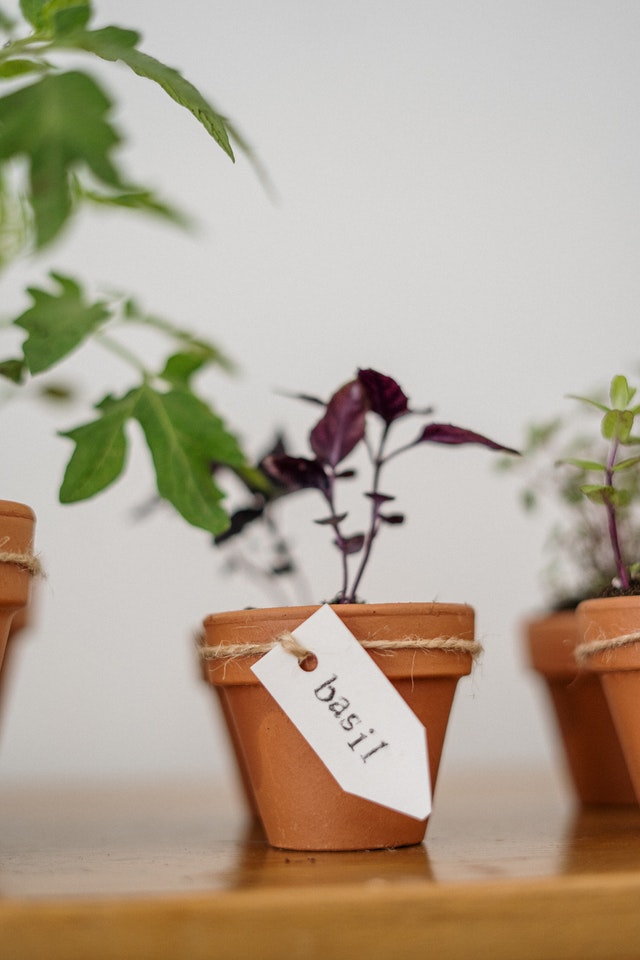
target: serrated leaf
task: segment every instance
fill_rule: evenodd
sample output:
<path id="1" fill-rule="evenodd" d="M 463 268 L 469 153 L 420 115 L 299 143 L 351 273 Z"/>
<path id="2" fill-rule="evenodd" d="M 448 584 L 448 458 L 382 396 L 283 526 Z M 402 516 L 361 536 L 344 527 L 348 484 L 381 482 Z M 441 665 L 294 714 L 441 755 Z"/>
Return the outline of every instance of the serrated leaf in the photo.
<path id="1" fill-rule="evenodd" d="M 59 233 L 72 212 L 72 176 L 80 169 L 89 169 L 99 182 L 116 189 L 127 189 L 111 159 L 111 152 L 120 142 L 119 136 L 106 119 L 112 104 L 97 84 L 86 73 L 72 72 L 48 75 L 0 99 L 0 160 L 23 158 L 28 162 L 30 191 L 28 198 L 33 210 L 37 248 L 52 241 Z"/>
<path id="2" fill-rule="evenodd" d="M 76 182 L 75 189 L 76 194 L 82 198 L 98 205 L 133 210 L 161 217 L 185 229 L 191 228 L 191 219 L 179 210 L 156 197 L 151 191 L 143 190 L 136 190 L 114 193 L 101 193 L 87 188 Z"/>
<path id="3" fill-rule="evenodd" d="M 27 332 L 28 336 L 23 345 L 24 356 L 31 373 L 36 374 L 48 369 L 72 352 L 110 316 L 107 306 L 101 301 L 91 303 L 86 299 L 80 286 L 72 279 L 56 273 L 50 273 L 58 288 L 52 292 L 30 287 L 28 291 L 34 304 L 13 322 Z"/>
<path id="4" fill-rule="evenodd" d="M 109 412 L 93 421 L 61 434 L 74 442 L 76 447 L 67 465 L 58 497 L 62 503 L 71 503 L 91 498 L 115 481 L 123 471 L 126 459 L 127 443 L 124 427 L 132 412 L 136 394 L 132 394 L 123 401 L 111 407 Z"/>
<path id="5" fill-rule="evenodd" d="M 109 26 L 102 29 L 91 31 L 80 31 L 73 35 L 73 46 L 83 49 L 109 61 L 120 61 L 127 65 L 137 75 L 155 82 L 176 102 L 191 112 L 233 161 L 234 157 L 223 118 L 203 96 L 197 88 L 183 77 L 177 70 L 138 50 L 136 46 L 140 38 L 136 32 L 113 26 Z"/>
<path id="6" fill-rule="evenodd" d="M 158 491 L 189 523 L 215 534 L 223 532 L 229 525 L 228 515 L 219 504 L 223 494 L 212 477 L 208 464 L 211 459 L 232 464 L 242 462 L 243 458 L 236 441 L 226 430 L 220 420 L 204 404 L 191 394 L 177 390 L 162 394 L 146 384 L 138 393 L 134 415 L 142 427 L 154 464 Z"/>

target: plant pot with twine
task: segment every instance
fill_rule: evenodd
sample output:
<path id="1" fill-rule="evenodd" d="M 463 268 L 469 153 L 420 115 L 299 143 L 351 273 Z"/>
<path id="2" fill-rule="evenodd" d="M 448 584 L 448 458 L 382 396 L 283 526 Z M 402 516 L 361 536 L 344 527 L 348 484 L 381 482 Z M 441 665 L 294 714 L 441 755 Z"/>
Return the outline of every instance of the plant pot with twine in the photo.
<path id="1" fill-rule="evenodd" d="M 0 503 L 0 667 L 1 667 L 12 626 L 17 615 L 26 608 L 29 602 L 33 577 L 41 573 L 40 562 L 33 552 L 35 516 L 31 508 L 21 503 L 3 500 Z"/>
<path id="2" fill-rule="evenodd" d="M 634 790 L 600 679 L 596 674 L 579 666 L 575 653 L 580 637 L 576 612 L 572 609 L 554 612 L 531 620 L 525 625 L 525 641 L 530 665 L 543 680 L 552 706 L 566 764 L 576 796 L 582 804 L 631 804 L 637 802 Z"/>
<path id="3" fill-rule="evenodd" d="M 599 676 L 620 741 L 636 796 L 640 799 L 640 596 L 627 595 L 589 600 L 578 605 L 577 614 L 581 642 L 575 651 L 580 666 Z"/>
<path id="4" fill-rule="evenodd" d="M 319 607 L 286 607 L 217 613 L 206 618 L 200 651 L 205 677 L 216 689 L 250 784 L 250 791 L 269 843 L 276 848 L 303 850 L 351 850 L 406 846 L 423 842 L 428 819 L 420 820 L 344 791 L 296 727 L 251 670 L 253 664 L 312 615 Z M 395 604 L 337 604 L 332 608 L 390 681 L 427 730 L 430 775 L 433 789 L 436 783 L 449 715 L 459 677 L 469 674 L 479 646 L 474 640 L 474 611 L 464 604 L 428 603 L 403 603 Z"/>

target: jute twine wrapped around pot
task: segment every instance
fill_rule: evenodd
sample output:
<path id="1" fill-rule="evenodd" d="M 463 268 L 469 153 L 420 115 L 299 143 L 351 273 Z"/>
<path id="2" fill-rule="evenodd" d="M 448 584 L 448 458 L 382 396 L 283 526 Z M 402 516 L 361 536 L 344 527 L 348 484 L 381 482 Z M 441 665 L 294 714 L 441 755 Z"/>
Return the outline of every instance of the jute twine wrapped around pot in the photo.
<path id="1" fill-rule="evenodd" d="M 585 661 L 591 656 L 595 654 L 608 652 L 612 653 L 618 648 L 629 645 L 640 640 L 640 632 L 634 632 L 611 638 L 604 638 L 579 644 L 575 649 L 574 653 L 576 660 L 580 663 Z"/>
<path id="2" fill-rule="evenodd" d="M 8 536 L 0 539 L 0 563 L 5 563 L 17 566 L 35 577 L 40 577 L 44 576 L 44 571 L 40 560 L 38 556 L 30 552 L 26 553 L 22 552 L 6 551 L 2 549 L 8 543 L 10 538 Z"/>
<path id="3" fill-rule="evenodd" d="M 198 644 L 198 650 L 202 660 L 229 660 L 250 656 L 261 656 L 269 652 L 279 644 L 289 653 L 297 658 L 301 663 L 308 658 L 314 656 L 313 652 L 301 645 L 290 631 L 284 631 L 271 641 L 262 643 L 242 643 L 221 645 L 214 647 Z M 363 648 L 379 653 L 392 653 L 399 650 L 408 649 L 427 652 L 435 650 L 465 653 L 475 658 L 483 651 L 480 642 L 453 637 L 424 638 L 413 636 L 409 636 L 395 640 L 365 640 L 359 641 Z"/>

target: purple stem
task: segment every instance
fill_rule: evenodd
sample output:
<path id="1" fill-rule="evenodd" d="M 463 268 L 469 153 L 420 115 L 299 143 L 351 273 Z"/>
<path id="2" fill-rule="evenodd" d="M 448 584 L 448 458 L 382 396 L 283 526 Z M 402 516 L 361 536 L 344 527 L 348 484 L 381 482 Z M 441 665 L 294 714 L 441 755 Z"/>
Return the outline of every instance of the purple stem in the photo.
<path id="1" fill-rule="evenodd" d="M 622 589 L 628 589 L 630 582 L 628 574 L 623 559 L 619 540 L 615 504 L 605 497 L 605 503 L 607 514 L 609 535 L 613 552 L 615 565 Z M 608 460 L 606 470 L 606 482 L 608 486 L 613 487 L 614 476 L 613 467 L 615 463 L 618 447 L 618 441 L 614 440 Z"/>
<path id="2" fill-rule="evenodd" d="M 335 468 L 332 467 L 329 479 L 329 490 L 323 493 L 329 506 L 331 518 L 334 520 L 333 526 L 336 543 L 341 554 L 342 562 L 342 589 L 338 595 L 337 602 L 342 603 L 350 602 L 347 596 L 348 586 L 348 562 L 347 553 L 344 547 L 344 538 L 339 528 L 338 515 L 335 506 L 334 490 L 335 486 Z"/>
<path id="3" fill-rule="evenodd" d="M 373 496 L 372 501 L 370 525 L 366 537 L 361 561 L 350 591 L 349 602 L 355 602 L 357 590 L 369 560 L 373 543 L 380 526 L 379 516 L 380 512 L 380 505 L 375 494 L 379 493 L 379 485 L 381 469 L 384 462 L 384 448 L 389 431 L 390 423 L 385 423 L 381 436 L 377 456 L 370 452 L 374 467 L 372 490 Z"/>

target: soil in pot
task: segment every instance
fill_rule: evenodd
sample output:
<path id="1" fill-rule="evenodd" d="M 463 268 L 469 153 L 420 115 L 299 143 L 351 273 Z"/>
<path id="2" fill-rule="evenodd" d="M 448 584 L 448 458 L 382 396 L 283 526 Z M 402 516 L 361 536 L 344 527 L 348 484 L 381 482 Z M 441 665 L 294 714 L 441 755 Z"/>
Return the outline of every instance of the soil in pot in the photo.
<path id="1" fill-rule="evenodd" d="M 575 656 L 575 650 L 580 638 L 576 613 L 572 610 L 563 610 L 529 621 L 525 629 L 526 644 L 530 664 L 543 680 L 551 702 L 567 766 L 576 795 L 582 804 L 634 804 L 636 799 L 623 753 L 599 676 L 579 668 Z"/>
<path id="2" fill-rule="evenodd" d="M 251 671 L 259 655 L 237 655 L 237 644 L 272 644 L 281 633 L 293 630 L 316 611 L 318 607 L 292 607 L 213 614 L 205 620 L 204 668 L 209 681 L 222 691 L 227 719 L 232 724 L 268 840 L 274 847 L 301 850 L 349 850 L 404 846 L 421 843 L 428 823 L 344 792 L 304 738 Z M 414 642 L 399 650 L 367 651 L 427 729 L 431 783 L 436 785 L 448 719 L 458 680 L 472 670 L 474 611 L 464 604 L 343 604 L 333 608 L 359 641 L 414 638 Z M 434 649 L 423 650 L 415 638 L 442 644 Z M 234 645 L 234 657 L 224 657 L 224 648 Z"/>

